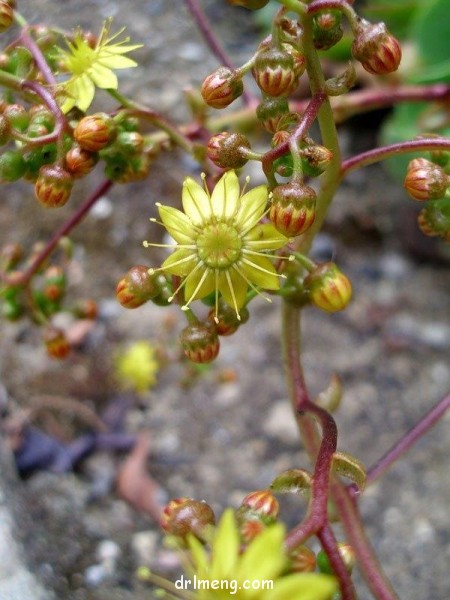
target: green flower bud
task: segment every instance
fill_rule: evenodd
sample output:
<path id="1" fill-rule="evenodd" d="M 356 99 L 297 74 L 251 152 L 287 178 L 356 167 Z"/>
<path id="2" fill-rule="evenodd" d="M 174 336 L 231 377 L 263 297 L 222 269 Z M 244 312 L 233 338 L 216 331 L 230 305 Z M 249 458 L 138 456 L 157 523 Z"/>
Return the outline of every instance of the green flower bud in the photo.
<path id="1" fill-rule="evenodd" d="M 271 97 L 286 96 L 290 94 L 299 82 L 294 69 L 294 59 L 291 53 L 287 51 L 274 48 L 269 48 L 262 51 L 257 55 L 252 72 L 256 82 L 262 91 Z"/>
<path id="2" fill-rule="evenodd" d="M 338 546 L 339 553 L 343 561 L 348 572 L 351 573 L 355 564 L 355 554 L 353 548 L 348 544 L 343 543 L 339 543 Z M 317 555 L 317 565 L 321 573 L 330 574 L 334 574 L 333 570 L 329 561 L 329 558 L 323 550 L 320 550 Z"/>
<path id="3" fill-rule="evenodd" d="M 17 298 L 5 299 L 1 304 L 1 313 L 3 317 L 10 321 L 15 321 L 19 319 L 23 315 L 25 311 L 24 306 L 18 302 Z"/>
<path id="4" fill-rule="evenodd" d="M 13 182 L 21 178 L 24 174 L 26 169 L 26 165 L 22 154 L 17 151 L 9 150 L 0 155 L 0 182 Z"/>
<path id="5" fill-rule="evenodd" d="M 134 154 L 141 153 L 144 147 L 144 138 L 139 132 L 135 131 L 130 132 L 126 131 L 122 131 L 118 133 L 115 144 L 121 151 L 127 154 Z"/>
<path id="6" fill-rule="evenodd" d="M 231 307 L 223 301 L 219 301 L 219 305 L 217 313 L 215 307 L 211 309 L 208 315 L 208 319 L 215 324 L 215 328 L 219 336 L 229 336 L 236 332 L 239 327 L 248 320 L 249 316 L 248 308 L 244 307 L 239 311 L 240 321 L 237 317 L 235 309 Z"/>
<path id="7" fill-rule="evenodd" d="M 282 129 L 286 122 L 286 118 L 290 115 L 288 102 L 286 97 L 278 97 L 276 98 L 266 98 L 257 106 L 256 113 L 257 117 L 261 122 L 267 131 L 274 133 L 279 129 Z"/>
<path id="8" fill-rule="evenodd" d="M 237 169 L 242 167 L 246 164 L 248 159 L 241 153 L 240 148 L 246 148 L 250 149 L 251 146 L 249 141 L 244 135 L 237 133 L 222 132 L 211 137 L 208 143 L 207 150 L 207 155 L 209 159 L 222 169 Z"/>
<path id="9" fill-rule="evenodd" d="M 275 187 L 272 192 L 271 206 L 269 214 L 269 218 L 277 230 L 287 237 L 294 237 L 303 233 L 309 229 L 315 220 L 316 192 L 310 187 L 295 181 Z"/>
<path id="10" fill-rule="evenodd" d="M 301 155 L 303 171 L 304 175 L 311 177 L 316 177 L 321 175 L 329 165 L 333 156 L 332 152 L 326 147 L 319 145 L 311 145 L 301 149 Z"/>
<path id="11" fill-rule="evenodd" d="M 74 131 L 74 138 L 83 149 L 93 152 L 96 152 L 104 148 L 114 141 L 117 132 L 114 120 L 107 113 L 96 113 L 80 120 Z"/>
<path id="12" fill-rule="evenodd" d="M 420 212 L 418 216 L 418 226 L 423 233 L 428 236 L 437 236 L 442 237 L 445 241 L 450 242 L 450 199 L 446 198 L 427 202 L 425 206 Z"/>
<path id="13" fill-rule="evenodd" d="M 29 122 L 29 116 L 27 110 L 22 106 L 18 104 L 10 104 L 5 107 L 3 113 L 4 117 L 8 119 L 11 126 L 21 132 L 24 132 L 28 126 Z"/>
<path id="14" fill-rule="evenodd" d="M 220 347 L 220 343 L 216 329 L 212 323 L 199 323 L 199 324 L 187 326 L 181 333 L 180 338 L 180 342 L 186 357 L 191 361 L 195 363 L 202 364 L 212 362 L 218 355 Z"/>
<path id="15" fill-rule="evenodd" d="M 11 126 L 9 121 L 4 115 L 0 114 L 0 146 L 4 145 L 10 141 L 11 135 L 10 137 L 11 131 Z"/>
<path id="16" fill-rule="evenodd" d="M 42 292 L 45 298 L 53 302 L 59 302 L 65 294 L 67 282 L 66 276 L 62 268 L 58 266 L 52 266 L 47 268 L 44 274 L 44 281 L 42 289 Z"/>
<path id="17" fill-rule="evenodd" d="M 206 104 L 212 108 L 221 109 L 227 107 L 236 99 L 242 95 L 243 91 L 243 84 L 241 78 L 237 76 L 234 72 L 226 67 L 221 67 L 206 77 L 202 84 L 201 91 L 202 96 Z"/>
<path id="18" fill-rule="evenodd" d="M 63 206 L 69 199 L 73 185 L 73 178 L 71 174 L 59 165 L 45 165 L 39 170 L 39 174 L 35 184 L 35 194 L 37 199 L 47 208 L 57 208 Z"/>
<path id="19" fill-rule="evenodd" d="M 341 25 L 341 19 L 342 15 L 340 11 L 334 10 L 327 10 L 316 14 L 313 18 L 313 30 L 314 46 L 319 50 L 327 50 L 340 41 L 343 35 L 343 29 Z"/>

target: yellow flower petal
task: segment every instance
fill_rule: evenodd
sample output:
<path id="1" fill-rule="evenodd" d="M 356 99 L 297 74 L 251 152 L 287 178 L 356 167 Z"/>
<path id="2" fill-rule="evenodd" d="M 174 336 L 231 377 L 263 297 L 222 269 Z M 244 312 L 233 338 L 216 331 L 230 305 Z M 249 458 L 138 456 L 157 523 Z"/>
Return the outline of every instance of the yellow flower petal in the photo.
<path id="1" fill-rule="evenodd" d="M 231 219 L 237 211 L 240 193 L 239 181 L 235 172 L 233 171 L 227 171 L 221 178 L 216 185 L 211 195 L 211 201 L 215 215 L 219 218 L 224 220 Z"/>
<path id="2" fill-rule="evenodd" d="M 221 272 L 219 276 L 219 290 L 225 302 L 231 307 L 238 310 L 244 306 L 246 299 L 248 287 L 248 284 L 242 276 L 234 269 L 229 269 L 225 272 Z"/>
<path id="3" fill-rule="evenodd" d="M 215 279 L 213 271 L 206 272 L 204 268 L 198 268 L 194 273 L 191 267 L 191 272 L 187 275 L 185 287 L 185 299 L 187 303 L 195 299 L 200 299 L 205 297 L 213 291 L 215 287 Z M 199 289 L 198 287 L 202 278 L 204 278 Z"/>
<path id="4" fill-rule="evenodd" d="M 217 527 L 212 544 L 213 552 L 211 559 L 211 568 L 209 576 L 210 580 L 216 580 L 225 579 L 232 577 L 238 560 L 240 542 L 233 509 L 227 509 L 224 512 Z"/>
<path id="5" fill-rule="evenodd" d="M 275 250 L 280 248 L 287 244 L 289 240 L 285 236 L 278 232 L 271 223 L 256 225 L 245 237 L 245 246 L 255 251 L 264 250 Z"/>
<path id="6" fill-rule="evenodd" d="M 160 217 L 169 235 L 179 244 L 193 244 L 196 236 L 195 231 L 189 218 L 184 213 L 177 209 L 169 206 L 161 205 L 158 208 Z"/>
<path id="7" fill-rule="evenodd" d="M 86 74 L 75 77 L 66 84 L 65 89 L 67 94 L 75 100 L 75 105 L 84 112 L 88 109 L 92 102 L 95 94 L 95 88 L 94 84 L 88 76 Z"/>
<path id="8" fill-rule="evenodd" d="M 119 56 L 113 53 L 103 55 L 103 52 L 98 59 L 98 63 L 107 68 L 112 69 L 118 69 L 131 68 L 137 66 L 138 63 L 132 59 L 123 56 Z"/>
<path id="9" fill-rule="evenodd" d="M 187 177 L 183 183 L 182 194 L 182 203 L 184 211 L 194 225 L 200 226 L 211 218 L 211 202 L 206 192 L 196 181 L 189 177 Z"/>
<path id="10" fill-rule="evenodd" d="M 117 77 L 114 72 L 110 69 L 103 66 L 97 62 L 95 62 L 88 71 L 88 74 L 97 87 L 104 89 L 117 89 L 118 85 L 118 81 Z"/>
<path id="11" fill-rule="evenodd" d="M 254 256 L 250 255 L 246 258 L 249 262 L 241 261 L 239 268 L 245 277 L 255 285 L 265 289 L 276 290 L 280 288 L 279 278 L 273 265 L 268 258 L 260 256 Z"/>
<path id="12" fill-rule="evenodd" d="M 261 185 L 251 190 L 241 197 L 240 208 L 236 218 L 242 231 L 248 230 L 260 220 L 266 208 L 268 197 L 268 193 L 267 186 Z"/>
<path id="13" fill-rule="evenodd" d="M 273 580 L 281 573 L 286 562 L 283 552 L 282 546 L 284 538 L 284 528 L 280 523 L 269 527 L 259 535 L 251 542 L 240 560 L 235 576 L 238 581 L 250 580 L 251 581 Z M 256 588 L 248 591 L 247 597 L 250 598 L 260 595 L 261 591 Z"/>
<path id="14" fill-rule="evenodd" d="M 182 277 L 189 275 L 189 274 L 195 266 L 196 258 L 192 251 L 182 248 L 181 248 L 174 251 L 161 265 L 161 269 L 168 273 Z"/>
<path id="15" fill-rule="evenodd" d="M 334 594 L 338 591 L 338 587 L 336 579 L 327 575 L 316 573 L 300 573 L 283 577 L 276 580 L 272 590 L 265 591 L 264 600 L 332 600 Z"/>

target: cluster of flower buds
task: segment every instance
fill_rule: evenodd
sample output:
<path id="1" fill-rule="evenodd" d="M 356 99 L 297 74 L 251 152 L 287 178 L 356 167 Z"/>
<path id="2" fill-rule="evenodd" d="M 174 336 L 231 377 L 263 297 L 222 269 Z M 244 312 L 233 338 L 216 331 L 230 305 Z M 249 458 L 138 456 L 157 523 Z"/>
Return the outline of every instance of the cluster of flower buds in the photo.
<path id="1" fill-rule="evenodd" d="M 442 152 L 431 153 L 431 160 L 423 158 L 417 158 L 410 161 L 404 183 L 405 189 L 412 198 L 420 202 L 425 202 L 425 206 L 418 215 L 418 226 L 425 235 L 441 237 L 446 243 L 450 243 L 450 199 L 447 192 L 450 188 L 450 177 L 447 173 L 450 162 L 450 153 Z"/>
<path id="2" fill-rule="evenodd" d="M 66 239 L 60 244 L 63 254 L 59 263 L 48 264 L 44 263 L 33 276 L 30 283 L 24 281 L 24 274 L 42 250 L 42 244 L 37 244 L 32 247 L 30 254 L 26 257 L 22 247 L 14 243 L 5 244 L 0 250 L 0 267 L 4 282 L 4 289 L 1 301 L 1 313 L 7 320 L 14 321 L 22 317 L 27 316 L 36 323 L 43 325 L 43 341 L 50 356 L 57 359 L 65 358 L 71 349 L 63 330 L 51 324 L 52 319 L 59 313 L 68 312 L 78 319 L 95 319 L 97 315 L 96 303 L 90 299 L 79 301 L 73 305 L 67 305 L 66 299 L 67 283 L 67 277 L 66 270 L 71 252 L 71 243 Z"/>
<path id="3" fill-rule="evenodd" d="M 153 160 L 161 149 L 159 145 L 148 145 L 139 131 L 139 120 L 119 114 L 114 117 L 102 112 L 80 117 L 74 110 L 67 117 L 69 127 L 62 133 L 57 132 L 55 115 L 44 105 L 36 104 L 28 108 L 18 103 L 8 104 L 4 102 L 0 104 L 0 146 L 6 146 L 0 156 L 0 182 L 13 182 L 22 178 L 34 183 L 36 199 L 46 208 L 60 208 L 69 200 L 75 181 L 88 175 L 100 160 L 104 161 L 105 176 L 116 182 L 125 183 L 146 178 Z"/>

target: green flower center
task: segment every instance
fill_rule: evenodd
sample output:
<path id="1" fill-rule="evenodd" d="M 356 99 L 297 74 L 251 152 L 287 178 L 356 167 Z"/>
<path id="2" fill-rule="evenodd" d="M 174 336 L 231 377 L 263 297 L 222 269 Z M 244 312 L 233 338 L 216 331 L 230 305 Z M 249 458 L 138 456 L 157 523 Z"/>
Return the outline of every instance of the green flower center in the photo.
<path id="1" fill-rule="evenodd" d="M 242 243 L 240 235 L 235 228 L 225 223 L 215 223 L 206 226 L 203 231 L 196 240 L 198 256 L 209 268 L 226 269 L 238 261 L 241 253 Z"/>

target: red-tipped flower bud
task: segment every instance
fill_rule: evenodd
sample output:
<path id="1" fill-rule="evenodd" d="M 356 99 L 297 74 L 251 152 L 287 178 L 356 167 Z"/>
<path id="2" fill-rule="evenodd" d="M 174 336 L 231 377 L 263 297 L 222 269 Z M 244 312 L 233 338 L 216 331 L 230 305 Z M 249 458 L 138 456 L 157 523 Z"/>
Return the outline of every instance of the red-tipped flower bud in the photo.
<path id="1" fill-rule="evenodd" d="M 237 317 L 235 309 L 231 307 L 223 301 L 219 301 L 219 307 L 216 316 L 216 311 L 213 307 L 208 315 L 208 319 L 215 324 L 215 328 L 218 334 L 222 336 L 229 336 L 236 332 L 239 327 L 248 320 L 249 316 L 248 308 L 244 307 L 239 311 L 240 321 Z"/>
<path id="2" fill-rule="evenodd" d="M 18 104 L 8 104 L 5 108 L 3 112 L 4 117 L 8 119 L 12 127 L 22 132 L 28 127 L 29 121 L 29 117 L 28 112 L 22 105 Z"/>
<path id="3" fill-rule="evenodd" d="M 298 79 L 294 69 L 294 59 L 291 53 L 287 51 L 274 48 L 269 48 L 262 51 L 257 55 L 252 72 L 257 84 L 263 92 L 273 97 L 284 96 L 288 95 L 297 85 Z"/>
<path id="4" fill-rule="evenodd" d="M 201 364 L 212 362 L 217 357 L 220 348 L 220 344 L 217 332 L 214 325 L 210 322 L 187 326 L 181 333 L 180 338 L 180 342 L 186 357 L 193 362 Z"/>
<path id="5" fill-rule="evenodd" d="M 306 546 L 301 545 L 292 552 L 289 555 L 290 566 L 289 571 L 292 572 L 301 573 L 314 572 L 316 568 L 316 555 L 311 549 Z"/>
<path id="6" fill-rule="evenodd" d="M 207 150 L 207 155 L 209 159 L 222 169 L 237 169 L 243 167 L 246 163 L 248 159 L 241 153 L 241 148 L 245 148 L 250 149 L 250 142 L 244 135 L 237 133 L 222 132 L 211 137 L 208 143 Z"/>
<path id="7" fill-rule="evenodd" d="M 229 4 L 236 6 L 240 6 L 250 10 L 256 10 L 260 9 L 264 7 L 268 4 L 269 0 L 228 0 Z"/>
<path id="8" fill-rule="evenodd" d="M 352 293 L 352 287 L 349 280 L 333 262 L 328 262 L 320 265 L 304 279 L 304 284 L 305 288 L 309 293 L 310 298 L 313 304 L 319 308 L 328 312 L 336 312 L 345 309 L 351 299 Z"/>
<path id="9" fill-rule="evenodd" d="M 118 283 L 116 289 L 116 296 L 118 300 L 123 307 L 131 309 L 139 307 L 151 299 L 155 297 L 161 292 L 161 288 L 159 284 L 159 278 L 157 274 L 149 274 L 148 266 L 140 265 L 136 265 L 130 269 L 127 273 Z"/>
<path id="10" fill-rule="evenodd" d="M 236 75 L 233 71 L 226 67 L 220 67 L 204 79 L 201 89 L 201 93 L 204 100 L 207 105 L 213 108 L 220 109 L 227 107 L 235 100 L 243 94 L 243 84 L 241 78 Z"/>
<path id="11" fill-rule="evenodd" d="M 94 153 L 84 149 L 75 144 L 67 153 L 65 157 L 65 167 L 74 178 L 81 178 L 90 173 L 98 162 L 98 156 Z"/>
<path id="12" fill-rule="evenodd" d="M 266 490 L 257 490 L 252 492 L 245 496 L 241 503 L 240 508 L 241 512 L 249 512 L 262 517 L 267 517 L 275 520 L 279 513 L 279 502 L 270 490 L 264 489 Z"/>
<path id="13" fill-rule="evenodd" d="M 73 185 L 73 176 L 59 165 L 45 165 L 40 168 L 35 185 L 35 194 L 38 200 L 47 208 L 57 208 L 63 206 L 69 199 Z"/>
<path id="14" fill-rule="evenodd" d="M 340 11 L 332 10 L 320 12 L 313 17 L 313 36 L 315 48 L 319 50 L 327 50 L 340 41 L 343 35 L 343 29 L 341 25 L 341 18 L 342 16 Z"/>
<path id="15" fill-rule="evenodd" d="M 424 158 L 413 159 L 409 164 L 404 184 L 406 190 L 412 198 L 419 201 L 434 200 L 442 198 L 445 194 L 447 188 L 450 184 L 450 178 L 440 166 Z"/>
<path id="16" fill-rule="evenodd" d="M 107 113 L 98 113 L 82 118 L 74 130 L 74 138 L 83 149 L 93 152 L 96 152 L 106 147 L 115 139 L 116 133 L 116 126 L 114 121 Z"/>
<path id="17" fill-rule="evenodd" d="M 43 337 L 47 352 L 50 357 L 62 360 L 66 358 L 70 352 L 71 348 L 69 343 L 63 331 L 57 327 L 51 326 L 47 326 L 43 333 Z"/>
<path id="18" fill-rule="evenodd" d="M 81 319 L 96 320 L 98 313 L 98 309 L 97 304 L 94 300 L 90 299 L 86 299 L 77 302 L 73 308 L 72 312 L 77 318 Z"/>
<path id="19" fill-rule="evenodd" d="M 213 510 L 207 503 L 188 498 L 177 498 L 170 501 L 163 511 L 163 515 L 161 524 L 163 529 L 168 533 L 184 540 L 190 534 L 202 539 L 207 530 L 211 527 L 215 525 L 215 518 Z"/>
<path id="20" fill-rule="evenodd" d="M 355 38 L 352 45 L 352 53 L 354 58 L 360 62 L 365 70 L 372 74 L 381 75 L 385 75 L 393 72 L 398 69 L 402 55 L 401 48 L 397 39 L 389 33 L 384 23 L 373 24 L 363 19 L 361 19 L 355 34 Z"/>
<path id="21" fill-rule="evenodd" d="M 256 113 L 257 117 L 261 122 L 267 131 L 274 133 L 279 129 L 285 128 L 286 122 L 290 115 L 288 102 L 286 97 L 279 97 L 275 98 L 266 98 L 257 106 Z"/>
<path id="22" fill-rule="evenodd" d="M 287 237 L 294 237 L 303 233 L 309 229 L 313 223 L 315 218 L 316 193 L 313 188 L 293 180 L 292 182 L 275 187 L 272 192 L 271 208 L 269 214 L 269 218 L 278 231 Z"/>

